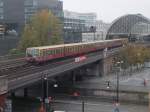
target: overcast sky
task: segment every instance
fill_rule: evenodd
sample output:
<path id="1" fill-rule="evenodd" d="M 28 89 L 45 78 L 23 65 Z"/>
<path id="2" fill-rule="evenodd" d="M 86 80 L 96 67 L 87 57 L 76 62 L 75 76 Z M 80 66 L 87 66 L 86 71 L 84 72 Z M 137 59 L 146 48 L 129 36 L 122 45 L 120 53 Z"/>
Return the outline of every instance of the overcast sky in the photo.
<path id="1" fill-rule="evenodd" d="M 116 18 L 121 16 L 125 14 L 135 14 L 140 13 L 149 18 L 150 18 L 150 0 L 62 0 L 64 5 L 64 9 L 71 10 L 69 11 L 84 12 L 96 12 L 98 16 L 98 19 L 100 19 L 106 22 L 111 22 Z"/>

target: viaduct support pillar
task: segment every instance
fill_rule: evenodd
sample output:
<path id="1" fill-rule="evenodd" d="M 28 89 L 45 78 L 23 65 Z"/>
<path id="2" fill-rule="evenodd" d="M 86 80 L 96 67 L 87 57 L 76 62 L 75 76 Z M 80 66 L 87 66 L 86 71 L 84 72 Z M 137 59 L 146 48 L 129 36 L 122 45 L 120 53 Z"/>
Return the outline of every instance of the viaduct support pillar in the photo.
<path id="1" fill-rule="evenodd" d="M 99 77 L 100 76 L 100 72 L 99 65 L 100 67 L 99 62 L 97 62 L 92 64 L 87 68 L 87 75 L 89 76 L 93 76 L 96 77 L 94 76 Z"/>
<path id="2" fill-rule="evenodd" d="M 6 100 L 7 96 L 8 88 L 8 80 L 6 76 L 0 76 L 0 112 L 3 112 Z"/>
<path id="3" fill-rule="evenodd" d="M 100 74 L 103 76 L 107 75 L 112 71 L 113 61 L 113 57 L 109 57 L 107 58 L 103 58 L 105 59 L 101 60 L 99 64 L 100 64 Z"/>
<path id="4" fill-rule="evenodd" d="M 6 96 L 8 95 L 4 94 L 2 95 L 0 95 L 0 112 L 3 112 L 6 100 Z"/>
<path id="5" fill-rule="evenodd" d="M 24 97 L 28 97 L 28 88 L 24 88 Z"/>

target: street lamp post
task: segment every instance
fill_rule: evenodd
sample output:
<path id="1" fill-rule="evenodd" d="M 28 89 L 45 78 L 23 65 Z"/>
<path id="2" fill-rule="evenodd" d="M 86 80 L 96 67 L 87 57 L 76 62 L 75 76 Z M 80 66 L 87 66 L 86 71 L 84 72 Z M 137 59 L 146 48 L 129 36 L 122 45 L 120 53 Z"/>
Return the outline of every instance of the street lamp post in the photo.
<path id="1" fill-rule="evenodd" d="M 49 106 L 48 92 L 48 79 L 46 75 L 45 74 L 43 78 L 42 76 L 42 103 L 41 101 L 42 104 L 40 110 L 40 112 L 48 112 Z"/>
<path id="2" fill-rule="evenodd" d="M 44 99 L 46 112 L 48 112 L 48 107 L 49 103 L 48 96 L 48 79 L 46 75 L 44 78 Z"/>
<path id="3" fill-rule="evenodd" d="M 119 104 L 119 74 L 117 70 L 117 83 L 116 96 L 116 103 Z"/>
<path id="4" fill-rule="evenodd" d="M 116 94 L 116 107 L 115 112 L 119 112 L 119 107 L 118 109 L 119 103 L 119 74 L 121 67 L 121 63 L 122 65 L 123 61 L 120 61 L 116 63 L 117 65 L 117 81 Z"/>
<path id="5" fill-rule="evenodd" d="M 84 112 L 84 104 L 85 106 L 83 95 L 82 97 L 82 112 Z"/>

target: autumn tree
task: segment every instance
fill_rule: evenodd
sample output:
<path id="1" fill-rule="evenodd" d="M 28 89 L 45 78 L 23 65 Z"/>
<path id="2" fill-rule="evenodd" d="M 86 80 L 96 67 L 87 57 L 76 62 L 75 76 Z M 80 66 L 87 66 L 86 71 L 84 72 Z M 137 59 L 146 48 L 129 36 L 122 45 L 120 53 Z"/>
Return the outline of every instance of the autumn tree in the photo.
<path id="1" fill-rule="evenodd" d="M 149 59 L 150 59 L 150 52 L 148 48 L 143 45 L 132 44 L 128 44 L 120 51 L 119 55 L 120 54 L 118 57 L 119 60 L 123 60 L 124 62 L 125 68 L 127 68 L 127 67 L 139 64 L 144 64 L 145 61 Z"/>
<path id="2" fill-rule="evenodd" d="M 56 17 L 50 12 L 46 10 L 43 10 L 37 13 L 32 17 L 31 18 L 28 24 L 25 25 L 24 31 L 23 31 L 21 40 L 19 44 L 19 49 L 24 51 L 27 47 L 32 47 L 50 45 L 60 44 L 63 43 L 62 34 L 62 25 L 58 18 Z"/>

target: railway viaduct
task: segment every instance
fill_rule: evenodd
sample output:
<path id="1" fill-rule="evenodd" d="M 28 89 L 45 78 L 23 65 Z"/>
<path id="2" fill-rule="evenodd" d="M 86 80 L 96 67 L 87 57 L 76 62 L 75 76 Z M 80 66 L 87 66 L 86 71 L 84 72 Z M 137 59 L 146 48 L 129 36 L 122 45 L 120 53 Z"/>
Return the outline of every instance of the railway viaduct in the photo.
<path id="1" fill-rule="evenodd" d="M 84 55 L 85 60 L 80 60 L 81 57 L 75 57 L 60 61 L 60 62 L 48 64 L 41 66 L 34 66 L 27 67 L 28 69 L 24 70 L 26 69 L 21 70 L 21 68 L 15 71 L 8 70 L 8 71 L 5 76 L 5 72 L 0 78 L 0 107 L 3 107 L 4 105 L 5 100 L 7 96 L 7 93 L 14 91 L 21 88 L 22 89 L 26 88 L 34 83 L 41 80 L 41 78 L 47 76 L 45 77 L 50 78 L 61 75 L 62 73 L 69 72 L 74 78 L 74 75 L 82 73 L 83 74 L 99 76 L 103 76 L 108 74 L 107 73 L 111 70 L 112 64 L 112 59 L 114 55 L 116 55 L 121 48 L 122 47 L 117 47 L 119 48 L 113 48 L 109 50 L 105 49 L 102 51 L 91 53 Z"/>

